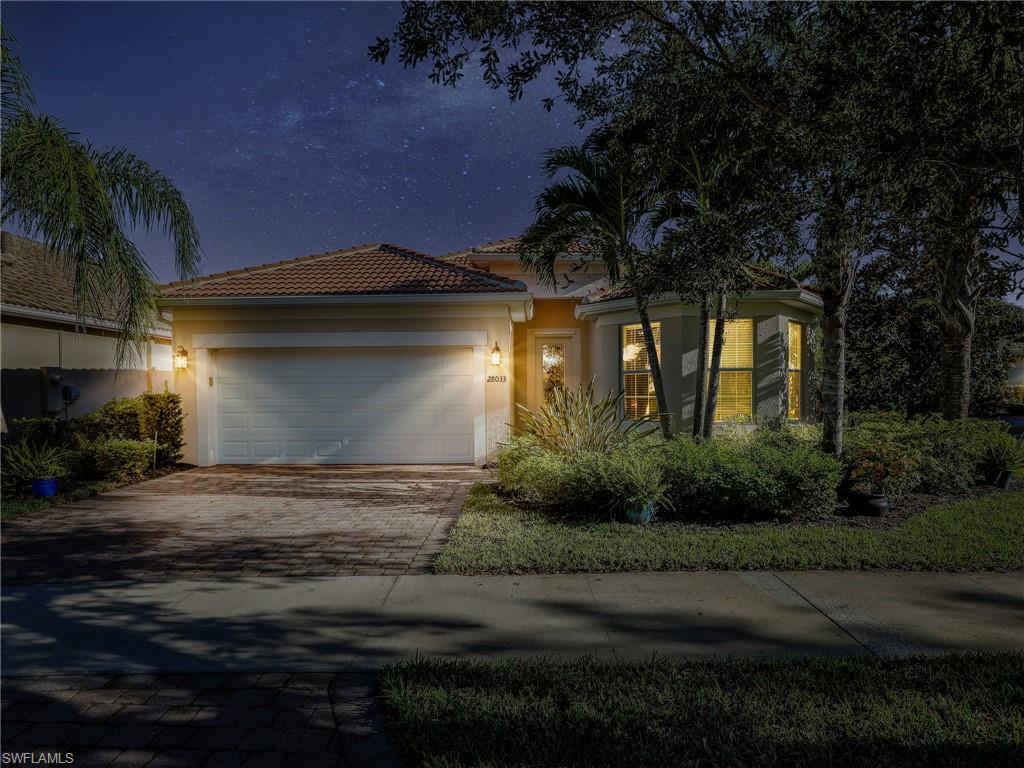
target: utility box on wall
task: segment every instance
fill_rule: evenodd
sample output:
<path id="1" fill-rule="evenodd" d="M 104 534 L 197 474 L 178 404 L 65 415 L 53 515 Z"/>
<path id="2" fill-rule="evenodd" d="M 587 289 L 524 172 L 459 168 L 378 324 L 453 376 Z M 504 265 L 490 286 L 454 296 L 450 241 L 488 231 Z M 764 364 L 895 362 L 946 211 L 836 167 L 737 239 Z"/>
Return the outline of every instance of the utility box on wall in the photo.
<path id="1" fill-rule="evenodd" d="M 45 367 L 41 369 L 42 375 L 42 409 L 45 414 L 55 414 L 63 411 L 64 403 L 63 390 L 65 385 L 63 371 L 57 367 Z"/>

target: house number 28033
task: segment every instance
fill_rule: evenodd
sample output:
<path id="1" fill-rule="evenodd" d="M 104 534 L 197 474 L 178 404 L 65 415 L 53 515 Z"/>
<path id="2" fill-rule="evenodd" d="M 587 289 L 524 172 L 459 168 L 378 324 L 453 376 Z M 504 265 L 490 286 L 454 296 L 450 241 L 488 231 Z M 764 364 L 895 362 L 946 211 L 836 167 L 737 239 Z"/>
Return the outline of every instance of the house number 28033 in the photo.
<path id="1" fill-rule="evenodd" d="M 503 383 L 507 382 L 507 376 L 501 375 L 494 375 L 492 376 L 488 376 L 486 380 L 488 384 L 489 383 Z"/>

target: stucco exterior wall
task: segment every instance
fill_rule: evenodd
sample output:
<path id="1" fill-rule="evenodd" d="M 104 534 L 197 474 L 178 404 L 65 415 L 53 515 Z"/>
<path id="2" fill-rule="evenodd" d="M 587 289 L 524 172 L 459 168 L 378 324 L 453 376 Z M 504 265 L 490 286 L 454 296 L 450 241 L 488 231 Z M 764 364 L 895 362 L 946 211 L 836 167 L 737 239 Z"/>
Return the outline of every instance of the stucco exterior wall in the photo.
<path id="1" fill-rule="evenodd" d="M 197 387 L 210 387 L 210 380 L 197 381 L 193 336 L 197 334 L 230 333 L 259 334 L 353 332 L 400 332 L 412 334 L 445 331 L 473 331 L 486 333 L 488 351 L 497 342 L 503 354 L 501 366 L 491 366 L 489 354 L 483 371 L 487 453 L 492 458 L 499 443 L 506 440 L 512 416 L 512 393 L 514 386 L 514 366 L 511 353 L 513 347 L 509 309 L 507 305 L 473 304 L 400 304 L 378 305 L 361 304 L 352 306 L 324 305 L 305 307 L 282 306 L 209 308 L 177 306 L 173 308 L 173 344 L 183 346 L 189 354 L 189 369 L 174 371 L 174 388 L 182 397 L 186 418 L 184 461 L 198 464 Z M 215 367 L 216 351 L 208 352 Z"/>
<path id="2" fill-rule="evenodd" d="M 528 374 L 529 366 L 528 359 L 532 351 L 529 343 L 530 331 L 557 329 L 575 330 L 579 335 L 580 345 L 580 367 L 581 383 L 585 384 L 589 380 L 590 360 L 590 338 L 591 324 L 577 319 L 574 310 L 578 303 L 578 299 L 534 299 L 533 318 L 529 322 L 515 323 L 513 327 L 513 366 L 515 371 L 513 395 L 514 402 L 529 407 L 528 391 L 529 387 Z M 513 413 L 513 418 L 518 421 L 517 413 Z"/>
<path id="3" fill-rule="evenodd" d="M 134 396 L 147 391 L 161 391 L 171 384 L 171 345 L 169 339 L 149 341 L 142 346 L 139 358 L 118 369 L 115 352 L 117 339 L 112 333 L 98 330 L 83 332 L 53 324 L 6 321 L 0 324 L 0 366 L 2 370 L 2 406 L 5 419 L 32 418 L 63 411 L 59 392 L 61 384 L 79 386 L 82 396 L 67 408 L 68 417 L 83 415 L 95 410 L 112 398 Z M 60 385 L 52 382 L 53 376 L 61 376 Z"/>

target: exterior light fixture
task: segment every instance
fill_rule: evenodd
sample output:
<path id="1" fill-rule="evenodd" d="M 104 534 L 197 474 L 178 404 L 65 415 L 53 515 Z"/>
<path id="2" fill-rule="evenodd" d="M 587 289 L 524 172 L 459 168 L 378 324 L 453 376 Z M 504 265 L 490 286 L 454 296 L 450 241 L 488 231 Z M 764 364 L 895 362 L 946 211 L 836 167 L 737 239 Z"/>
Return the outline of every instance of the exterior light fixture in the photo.
<path id="1" fill-rule="evenodd" d="M 177 349 L 173 356 L 173 365 L 175 369 L 183 370 L 188 368 L 188 353 L 182 345 L 178 345 Z"/>
<path id="2" fill-rule="evenodd" d="M 623 362 L 627 362 L 627 363 L 635 361 L 638 356 L 640 350 L 637 344 L 630 343 L 625 345 L 623 349 Z"/>
<path id="3" fill-rule="evenodd" d="M 495 342 L 493 347 L 490 353 L 490 361 L 493 366 L 500 366 L 502 362 L 502 356 L 501 351 L 497 342 Z"/>

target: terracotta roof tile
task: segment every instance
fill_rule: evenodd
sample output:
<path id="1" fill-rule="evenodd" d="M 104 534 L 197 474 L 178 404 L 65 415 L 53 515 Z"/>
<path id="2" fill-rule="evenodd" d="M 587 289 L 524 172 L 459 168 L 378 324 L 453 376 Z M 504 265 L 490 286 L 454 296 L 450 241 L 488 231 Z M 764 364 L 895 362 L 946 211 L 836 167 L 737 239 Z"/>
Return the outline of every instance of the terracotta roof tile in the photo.
<path id="1" fill-rule="evenodd" d="M 185 298 L 417 294 L 525 292 L 525 284 L 390 244 L 368 244 L 341 250 L 307 256 L 171 283 L 161 288 L 165 298 Z"/>
<path id="2" fill-rule="evenodd" d="M 814 291 L 793 278 L 783 273 L 756 265 L 748 265 L 747 271 L 755 290 L 778 290 L 801 289 Z M 599 286 L 584 299 L 583 304 L 595 304 L 633 297 L 633 290 L 628 286 L 622 284 L 615 286 L 607 285 Z"/>
<path id="3" fill-rule="evenodd" d="M 481 244 L 464 250 L 452 252 L 439 258 L 454 263 L 467 264 L 474 254 L 503 255 L 516 256 L 519 237 L 511 237 Z M 569 255 L 586 255 L 589 251 L 583 243 L 578 242 L 573 244 L 566 250 Z"/>

